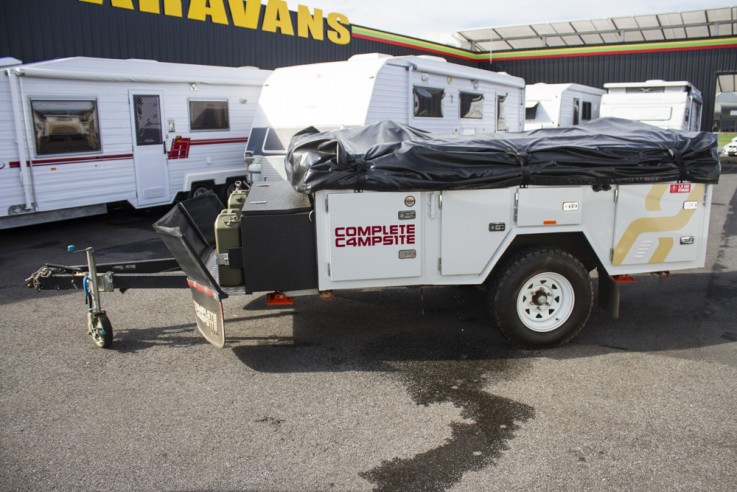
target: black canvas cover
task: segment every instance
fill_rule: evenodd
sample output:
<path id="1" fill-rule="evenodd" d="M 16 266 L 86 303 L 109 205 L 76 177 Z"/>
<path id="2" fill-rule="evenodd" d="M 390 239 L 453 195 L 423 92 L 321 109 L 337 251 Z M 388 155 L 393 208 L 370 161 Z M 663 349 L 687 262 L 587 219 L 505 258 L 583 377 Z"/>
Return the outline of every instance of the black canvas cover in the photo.
<path id="1" fill-rule="evenodd" d="M 285 163 L 288 177 L 295 190 L 309 194 L 322 189 L 345 189 L 385 191 L 414 190 L 477 189 L 527 185 L 601 185 L 685 181 L 717 184 L 720 172 L 716 136 L 706 132 L 687 132 L 661 129 L 634 121 L 614 118 L 602 118 L 580 126 L 523 132 L 451 137 L 438 137 L 418 129 L 389 121 L 362 127 L 320 132 L 311 127 L 292 137 Z"/>

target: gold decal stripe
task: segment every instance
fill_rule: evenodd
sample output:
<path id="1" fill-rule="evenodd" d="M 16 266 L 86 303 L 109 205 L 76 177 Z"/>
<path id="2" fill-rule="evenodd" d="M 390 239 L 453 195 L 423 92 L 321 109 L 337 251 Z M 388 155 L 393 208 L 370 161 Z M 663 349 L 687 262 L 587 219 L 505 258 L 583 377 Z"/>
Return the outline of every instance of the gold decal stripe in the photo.
<path id="1" fill-rule="evenodd" d="M 682 210 L 673 217 L 662 217 L 642 218 L 634 220 L 627 228 L 615 247 L 612 263 L 614 265 L 621 265 L 623 261 L 633 246 L 637 238 L 642 234 L 649 232 L 666 232 L 679 230 L 687 224 L 696 210 Z M 703 185 L 695 185 L 692 192 L 687 199 L 688 201 L 699 200 L 702 193 Z"/>
<path id="2" fill-rule="evenodd" d="M 658 239 L 658 246 L 656 250 L 649 260 L 649 263 L 663 263 L 672 249 L 674 243 L 674 239 L 670 237 L 663 237 Z"/>
<path id="3" fill-rule="evenodd" d="M 648 194 L 646 198 L 646 211 L 661 211 L 661 201 L 663 196 L 670 185 L 664 184 L 653 186 L 651 190 Z"/>

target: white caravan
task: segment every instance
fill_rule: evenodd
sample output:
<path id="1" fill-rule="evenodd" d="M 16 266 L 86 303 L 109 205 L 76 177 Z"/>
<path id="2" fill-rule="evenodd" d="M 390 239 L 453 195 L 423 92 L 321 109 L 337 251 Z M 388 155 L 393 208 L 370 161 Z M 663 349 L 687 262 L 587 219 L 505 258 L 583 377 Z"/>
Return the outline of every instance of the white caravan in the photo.
<path id="1" fill-rule="evenodd" d="M 106 203 L 129 202 L 135 209 L 172 203 L 178 195 L 193 194 L 208 188 L 222 190 L 246 175 L 242 157 L 263 82 L 271 72 L 250 67 L 236 68 L 164 63 L 146 60 L 123 60 L 74 57 L 24 65 L 4 66 L 0 83 L 0 229 L 106 212 Z"/>
<path id="2" fill-rule="evenodd" d="M 524 127 L 524 80 L 510 75 L 451 63 L 442 58 L 431 56 L 392 56 L 374 53 L 354 56 L 346 61 L 295 66 L 276 69 L 264 85 L 247 147 L 246 160 L 254 181 L 285 178 L 283 159 L 291 138 L 299 131 L 311 126 L 321 131 L 372 124 L 384 120 L 391 120 L 435 133 L 468 135 L 501 131 L 522 131 Z"/>
<path id="3" fill-rule="evenodd" d="M 645 82 L 623 83 L 606 83 L 603 87 L 609 91 L 602 98 L 601 117 L 615 117 L 635 120 L 658 127 L 666 129 L 676 129 L 690 131 L 696 131 L 700 130 L 703 102 L 701 92 L 688 81 L 674 81 L 650 80 Z"/>
<path id="4" fill-rule="evenodd" d="M 543 128 L 574 126 L 595 119 L 599 117 L 602 96 L 607 91 L 584 85 L 570 83 L 566 84 L 556 84 L 536 83 L 538 84 L 527 85 L 525 97 L 525 131 Z"/>

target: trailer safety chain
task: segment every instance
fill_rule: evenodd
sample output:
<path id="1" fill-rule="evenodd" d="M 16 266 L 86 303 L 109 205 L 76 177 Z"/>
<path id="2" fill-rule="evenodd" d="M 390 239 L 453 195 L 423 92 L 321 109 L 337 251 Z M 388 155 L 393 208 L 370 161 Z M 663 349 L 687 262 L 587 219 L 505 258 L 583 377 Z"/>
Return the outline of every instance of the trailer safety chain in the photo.
<path id="1" fill-rule="evenodd" d="M 43 266 L 26 280 L 27 287 L 32 288 L 39 292 L 43 289 L 42 279 L 49 278 L 55 273 L 60 273 L 64 271 L 63 269 L 47 266 Z"/>

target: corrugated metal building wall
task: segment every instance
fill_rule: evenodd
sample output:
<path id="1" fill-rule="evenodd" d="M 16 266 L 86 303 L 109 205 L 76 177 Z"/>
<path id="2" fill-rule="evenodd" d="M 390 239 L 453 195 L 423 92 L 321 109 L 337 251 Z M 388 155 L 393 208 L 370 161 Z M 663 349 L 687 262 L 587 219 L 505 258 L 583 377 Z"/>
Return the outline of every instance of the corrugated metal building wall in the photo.
<path id="1" fill-rule="evenodd" d="M 395 55 L 423 53 L 420 49 L 352 37 L 349 44 L 339 45 L 327 40 L 323 41 L 234 26 L 229 15 L 230 25 L 217 24 L 210 21 L 203 22 L 186 18 L 189 0 L 182 1 L 184 17 L 177 17 L 112 7 L 109 0 L 100 5 L 74 0 L 1 0 L 0 5 L 0 56 L 12 56 L 26 63 L 70 56 L 153 59 L 164 62 L 186 63 L 227 66 L 255 66 L 266 69 L 299 64 L 343 60 L 356 53 L 379 52 Z M 296 13 L 291 13 L 292 23 L 296 30 Z"/>
<path id="2" fill-rule="evenodd" d="M 715 95 L 717 72 L 737 72 L 737 48 L 685 50 L 630 54 L 574 56 L 488 62 L 488 54 L 465 51 L 355 25 L 346 27 L 352 33 L 348 45 L 233 26 L 232 16 L 228 16 L 228 25 L 188 19 L 190 0 L 180 0 L 183 15 L 179 17 L 138 11 L 144 0 L 2 0 L 0 4 L 0 56 L 10 56 L 29 62 L 72 56 L 86 56 L 110 58 L 142 58 L 170 62 L 230 66 L 249 65 L 267 69 L 298 64 L 343 60 L 356 53 L 379 52 L 395 55 L 438 54 L 453 62 L 506 72 L 523 78 L 528 82 L 573 82 L 600 87 L 606 82 L 642 81 L 650 79 L 689 80 L 703 92 L 705 104 L 702 128 L 711 128 Z M 292 22 L 296 29 L 296 13 L 291 13 Z M 128 4 L 132 9 L 120 8 Z"/>

